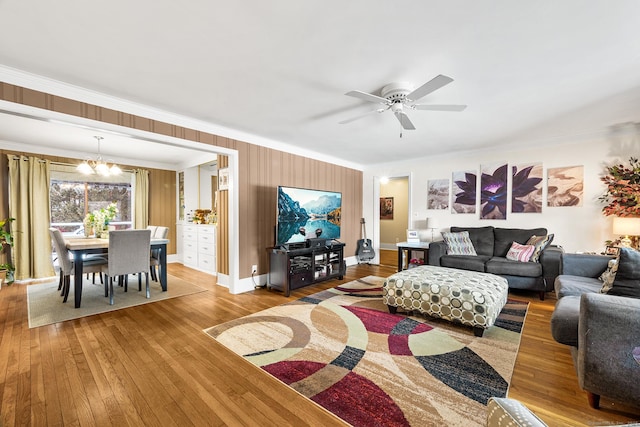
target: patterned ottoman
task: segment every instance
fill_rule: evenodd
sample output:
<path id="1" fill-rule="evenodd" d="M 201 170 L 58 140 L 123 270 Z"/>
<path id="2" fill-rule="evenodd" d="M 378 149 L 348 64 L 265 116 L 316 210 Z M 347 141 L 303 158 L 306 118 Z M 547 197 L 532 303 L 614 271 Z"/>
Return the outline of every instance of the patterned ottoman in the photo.
<path id="1" fill-rule="evenodd" d="M 421 266 L 393 274 L 386 279 L 383 286 L 383 302 L 388 306 L 390 313 L 396 313 L 398 307 L 408 311 L 417 311 L 432 316 L 474 327 L 474 335 L 481 337 L 485 329 L 492 326 L 507 300 L 508 292 L 508 284 L 505 278 L 488 273 L 469 271 L 436 266 Z"/>

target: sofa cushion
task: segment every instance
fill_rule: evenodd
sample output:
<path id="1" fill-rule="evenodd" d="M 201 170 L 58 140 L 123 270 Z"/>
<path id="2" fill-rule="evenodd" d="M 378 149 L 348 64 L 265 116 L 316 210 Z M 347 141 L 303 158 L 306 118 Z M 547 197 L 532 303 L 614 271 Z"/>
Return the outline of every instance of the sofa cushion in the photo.
<path id="1" fill-rule="evenodd" d="M 534 251 L 535 247 L 534 245 L 522 245 L 516 242 L 513 242 L 510 249 L 507 253 L 506 258 L 509 260 L 524 262 L 528 262 L 532 255 Z"/>
<path id="2" fill-rule="evenodd" d="M 620 252 L 617 272 L 611 288 L 607 293 L 610 295 L 627 296 L 627 297 L 640 298 L 640 252 L 630 248 L 621 248 Z"/>
<path id="3" fill-rule="evenodd" d="M 560 299 L 569 296 L 579 296 L 585 293 L 598 293 L 602 287 L 602 282 L 595 278 L 581 276 L 565 275 L 560 275 L 555 278 L 554 287 L 557 299 Z"/>
<path id="4" fill-rule="evenodd" d="M 606 294 L 612 287 L 614 282 L 618 267 L 618 258 L 614 258 L 609 261 L 607 269 L 603 272 L 599 278 L 603 283 L 600 292 Z"/>
<path id="5" fill-rule="evenodd" d="M 537 236 L 539 235 L 534 235 L 530 237 L 526 244 L 529 245 L 534 245 L 535 249 L 532 255 L 531 260 L 533 262 L 539 262 L 539 259 L 542 253 L 546 248 L 546 247 L 550 245 L 554 238 L 554 234 L 550 234 L 546 235 Z"/>
<path id="6" fill-rule="evenodd" d="M 519 229 L 499 228 L 495 228 L 494 231 L 495 240 L 493 250 L 493 256 L 501 257 L 505 257 L 511 245 L 514 241 L 521 244 L 525 244 L 533 235 L 547 235 L 547 230 L 543 228 L 531 229 Z"/>
<path id="7" fill-rule="evenodd" d="M 453 255 L 445 255 L 440 258 L 440 265 L 444 267 L 456 268 L 466 270 L 476 271 L 481 272 L 485 272 L 485 264 L 490 258 L 489 256 L 485 256 Z"/>
<path id="8" fill-rule="evenodd" d="M 468 231 L 462 232 L 441 232 L 442 236 L 447 246 L 447 255 L 471 255 L 475 256 L 476 254 L 473 243 L 470 239 Z"/>
<path id="9" fill-rule="evenodd" d="M 499 257 L 494 257 L 487 261 L 485 266 L 486 272 L 501 275 L 521 276 L 528 277 L 540 277 L 542 274 L 542 265 L 538 263 L 522 262 L 510 260 Z"/>
<path id="10" fill-rule="evenodd" d="M 580 296 L 569 296 L 559 299 L 556 305 L 551 318 L 551 330 L 554 340 L 560 343 L 574 347 L 578 347 L 578 331 L 580 312 Z"/>
<path id="11" fill-rule="evenodd" d="M 488 226 L 486 227 L 451 227 L 450 232 L 457 232 L 468 231 L 469 235 L 477 254 L 480 255 L 492 256 L 494 252 L 494 226 Z"/>

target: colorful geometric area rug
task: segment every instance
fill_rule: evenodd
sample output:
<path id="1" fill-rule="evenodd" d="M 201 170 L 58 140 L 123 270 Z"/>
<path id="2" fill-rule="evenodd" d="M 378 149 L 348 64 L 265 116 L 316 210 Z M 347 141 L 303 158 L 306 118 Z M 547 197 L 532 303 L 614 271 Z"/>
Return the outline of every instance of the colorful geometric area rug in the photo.
<path id="1" fill-rule="evenodd" d="M 302 394 L 354 426 L 369 426 L 484 425 L 486 417 L 486 404 L 490 396 L 506 396 L 513 370 L 528 303 L 509 300 L 499 316 L 494 326 L 486 330 L 483 337 L 475 337 L 471 328 L 420 315 L 390 314 L 380 298 L 384 278 L 369 276 L 362 279 L 257 313 L 206 329 L 205 333 Z"/>

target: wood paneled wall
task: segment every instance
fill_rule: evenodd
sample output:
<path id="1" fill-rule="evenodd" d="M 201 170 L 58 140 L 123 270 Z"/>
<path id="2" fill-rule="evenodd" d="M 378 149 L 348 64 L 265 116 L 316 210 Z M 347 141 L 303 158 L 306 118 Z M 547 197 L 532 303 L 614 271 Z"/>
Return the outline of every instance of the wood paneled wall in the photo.
<path id="1" fill-rule="evenodd" d="M 218 205 L 217 209 L 218 221 L 217 248 L 217 272 L 228 275 L 230 271 L 229 264 L 229 191 L 225 190 L 218 190 Z M 221 154 L 218 158 L 218 169 L 229 167 L 229 157 Z"/>
<path id="2" fill-rule="evenodd" d="M 169 236 L 170 242 L 167 248 L 167 254 L 176 254 L 177 250 L 176 220 L 177 216 L 177 179 L 175 171 L 154 169 L 147 169 L 149 172 L 149 225 L 164 226 L 169 228 Z"/>
<path id="3" fill-rule="evenodd" d="M 147 169 L 149 172 L 149 224 L 168 227 L 170 243 L 167 248 L 168 254 L 176 254 L 176 207 L 177 202 L 176 191 L 176 172 L 167 170 Z M 34 155 L 42 159 L 47 159 L 53 162 L 76 164 L 80 163 L 82 159 L 76 159 L 57 156 L 52 156 L 22 152 L 0 150 L 0 154 L 3 160 L 0 163 L 2 170 L 2 190 L 3 194 L 8 191 L 8 185 L 6 185 L 8 176 L 8 169 L 6 155 L 8 154 L 29 156 Z M 0 218 L 5 218 L 8 214 L 8 197 L 3 197 L 0 201 Z M 120 165 L 124 169 L 132 169 L 132 166 Z"/>
<path id="4" fill-rule="evenodd" d="M 250 277 L 252 264 L 258 264 L 259 275 L 268 272 L 268 260 L 266 248 L 273 245 L 276 209 L 276 189 L 278 185 L 284 185 L 343 192 L 341 240 L 347 244 L 347 256 L 355 252 L 357 240 L 360 236 L 360 219 L 362 215 L 362 172 L 309 158 L 166 123 L 81 102 L 5 83 L 0 82 L 0 99 L 7 101 L 127 127 L 231 149 L 238 151 L 239 175 L 237 186 L 239 193 L 239 223 L 240 277 Z M 175 224 L 175 201 L 172 208 L 166 207 L 167 215 L 173 215 Z M 223 260 L 229 260 L 222 246 L 217 255 Z M 219 226 L 219 233 L 225 234 L 222 222 Z"/>

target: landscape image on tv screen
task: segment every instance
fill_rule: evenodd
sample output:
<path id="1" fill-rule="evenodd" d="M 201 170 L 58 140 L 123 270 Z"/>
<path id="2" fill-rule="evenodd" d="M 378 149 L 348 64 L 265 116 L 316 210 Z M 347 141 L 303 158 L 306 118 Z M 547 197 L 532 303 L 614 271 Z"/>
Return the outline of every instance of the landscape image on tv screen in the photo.
<path id="1" fill-rule="evenodd" d="M 278 246 L 288 243 L 302 242 L 310 238 L 338 239 L 340 235 L 341 215 L 341 192 L 314 190 L 279 186 L 278 191 L 278 202 L 276 244 Z"/>

